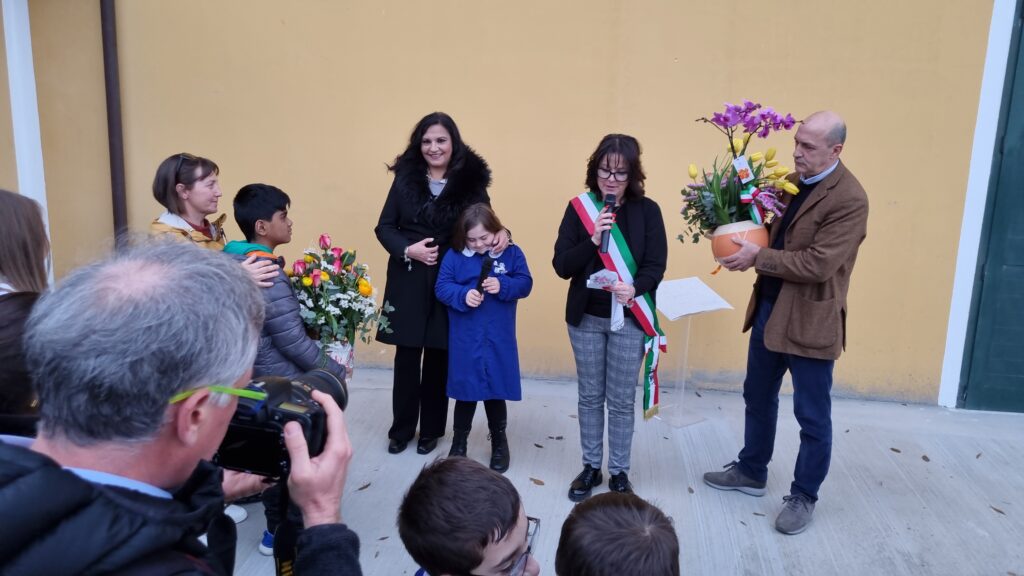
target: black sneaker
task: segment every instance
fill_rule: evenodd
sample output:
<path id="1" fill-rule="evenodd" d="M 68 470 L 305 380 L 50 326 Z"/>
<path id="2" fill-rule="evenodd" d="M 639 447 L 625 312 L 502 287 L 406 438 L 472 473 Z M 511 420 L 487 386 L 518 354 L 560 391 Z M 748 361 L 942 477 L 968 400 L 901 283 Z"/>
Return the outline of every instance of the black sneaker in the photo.
<path id="1" fill-rule="evenodd" d="M 609 490 L 615 492 L 627 494 L 633 494 L 632 486 L 625 471 L 610 476 L 609 483 Z"/>
<path id="2" fill-rule="evenodd" d="M 595 469 L 589 465 L 585 465 L 583 471 L 574 479 L 569 488 L 568 495 L 569 499 L 574 502 L 579 502 L 590 496 L 593 487 L 600 485 L 603 479 L 600 469 Z"/>

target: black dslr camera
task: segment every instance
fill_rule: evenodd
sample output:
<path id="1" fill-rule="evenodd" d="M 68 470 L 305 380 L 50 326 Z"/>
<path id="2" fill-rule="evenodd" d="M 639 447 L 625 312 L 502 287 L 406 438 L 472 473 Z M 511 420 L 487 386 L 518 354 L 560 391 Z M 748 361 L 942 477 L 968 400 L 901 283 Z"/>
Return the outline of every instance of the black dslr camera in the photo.
<path id="1" fill-rule="evenodd" d="M 283 439 L 284 426 L 294 420 L 301 425 L 311 456 L 319 455 L 323 450 L 327 434 L 325 410 L 312 397 L 312 391 L 318 390 L 331 396 L 342 409 L 346 409 L 348 397 L 345 381 L 324 369 L 315 369 L 292 379 L 270 376 L 254 379 L 245 389 L 266 396 L 261 399 L 241 397 L 224 438 L 212 461 L 224 468 L 276 478 L 287 476 L 291 462 Z"/>

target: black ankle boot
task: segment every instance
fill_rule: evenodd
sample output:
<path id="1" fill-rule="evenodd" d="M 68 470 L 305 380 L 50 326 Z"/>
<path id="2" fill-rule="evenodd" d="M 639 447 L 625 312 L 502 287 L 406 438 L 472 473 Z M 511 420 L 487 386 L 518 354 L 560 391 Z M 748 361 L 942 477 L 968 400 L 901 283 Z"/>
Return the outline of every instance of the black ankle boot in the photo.
<path id="1" fill-rule="evenodd" d="M 492 447 L 492 454 L 489 467 L 493 470 L 503 473 L 508 470 L 510 463 L 510 456 L 507 438 L 505 430 L 507 425 L 503 422 L 491 428 L 490 436 Z"/>
<path id="2" fill-rule="evenodd" d="M 448 456 L 453 457 L 457 456 L 464 457 L 467 455 L 469 430 L 461 431 L 455 430 L 451 447 Z"/>

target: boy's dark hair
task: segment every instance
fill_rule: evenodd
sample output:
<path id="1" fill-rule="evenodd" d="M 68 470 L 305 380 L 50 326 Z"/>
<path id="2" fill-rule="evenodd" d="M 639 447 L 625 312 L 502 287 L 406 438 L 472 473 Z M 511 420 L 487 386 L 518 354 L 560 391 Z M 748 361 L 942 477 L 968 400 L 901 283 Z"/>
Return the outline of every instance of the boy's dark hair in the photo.
<path id="1" fill-rule="evenodd" d="M 412 558 L 430 574 L 468 574 L 483 562 L 483 550 L 490 544 L 501 540 L 515 525 L 519 517 L 521 501 L 518 493 L 510 481 L 500 474 L 475 461 L 460 456 L 437 460 L 423 469 L 406 494 L 400 507 L 397 522 L 401 539 Z"/>
<path id="2" fill-rule="evenodd" d="M 642 167 L 640 156 L 642 152 L 639 142 L 634 137 L 622 134 L 609 134 L 604 137 L 588 161 L 585 183 L 588 189 L 600 195 L 597 173 L 601 161 L 608 155 L 620 155 L 627 167 L 629 175 L 626 189 L 623 193 L 624 199 L 639 199 L 645 195 L 644 185 L 646 177 Z"/>
<path id="3" fill-rule="evenodd" d="M 485 230 L 494 234 L 500 232 L 504 227 L 490 206 L 483 203 L 475 203 L 464 210 L 457 221 L 451 243 L 458 252 L 466 247 L 465 243 L 466 235 L 469 230 L 481 224 Z"/>
<path id="4" fill-rule="evenodd" d="M 219 174 L 219 167 L 209 159 L 187 153 L 179 153 L 166 158 L 158 167 L 153 184 L 153 190 L 154 198 L 170 212 L 179 216 L 185 211 L 176 189 L 176 184 L 183 184 L 186 189 L 191 189 L 196 183 L 208 177 L 211 173 Z"/>
<path id="5" fill-rule="evenodd" d="M 658 508 L 635 495 L 610 492 L 593 497 L 578 505 L 572 510 L 563 525 L 555 559 L 555 571 L 558 576 L 582 576 L 679 575 L 679 543 L 671 520 Z"/>
<path id="6" fill-rule="evenodd" d="M 233 202 L 234 218 L 248 242 L 255 241 L 255 225 L 258 220 L 270 221 L 277 211 L 287 210 L 290 204 L 290 199 L 288 195 L 275 186 L 259 183 L 244 185 L 237 193 Z"/>

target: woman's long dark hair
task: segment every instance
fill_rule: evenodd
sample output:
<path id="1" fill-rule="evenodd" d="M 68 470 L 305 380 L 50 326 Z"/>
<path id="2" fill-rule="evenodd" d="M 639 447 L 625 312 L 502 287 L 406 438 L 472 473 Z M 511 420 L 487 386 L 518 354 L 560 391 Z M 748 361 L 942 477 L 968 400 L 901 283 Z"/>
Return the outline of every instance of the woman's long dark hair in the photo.
<path id="1" fill-rule="evenodd" d="M 626 164 L 629 175 L 628 184 L 624 193 L 625 199 L 638 199 L 644 196 L 645 192 L 644 187 L 645 177 L 640 158 L 642 151 L 638 142 L 634 137 L 622 134 L 609 134 L 604 137 L 588 161 L 585 183 L 589 190 L 597 192 L 601 189 L 598 185 L 597 170 L 601 161 L 607 156 L 616 154 L 620 155 Z"/>
<path id="2" fill-rule="evenodd" d="M 441 112 L 433 112 L 423 117 L 416 125 L 411 133 L 409 143 L 405 151 L 395 158 L 394 163 L 387 167 L 393 172 L 402 169 L 414 169 L 424 173 L 427 171 L 427 163 L 423 156 L 421 149 L 421 143 L 425 133 L 431 126 L 440 125 L 447 130 L 451 138 L 452 151 L 446 175 L 459 171 L 464 164 L 466 147 L 462 140 L 459 130 L 455 122 L 448 114 Z"/>

